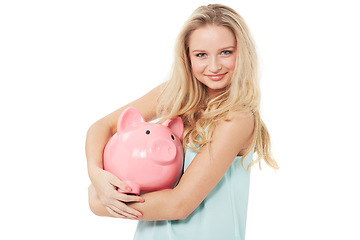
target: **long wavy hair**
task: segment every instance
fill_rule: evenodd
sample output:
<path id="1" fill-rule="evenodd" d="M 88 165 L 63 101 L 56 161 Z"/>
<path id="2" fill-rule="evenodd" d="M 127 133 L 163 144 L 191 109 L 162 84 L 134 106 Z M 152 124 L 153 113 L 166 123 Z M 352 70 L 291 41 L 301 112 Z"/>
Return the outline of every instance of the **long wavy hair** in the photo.
<path id="1" fill-rule="evenodd" d="M 242 158 L 242 166 L 244 157 L 254 148 L 257 156 L 249 165 L 247 170 L 254 164 L 258 163 L 261 170 L 260 160 L 263 159 L 271 168 L 278 169 L 278 165 L 271 155 L 270 139 L 268 131 L 263 121 L 261 120 L 259 111 L 260 101 L 260 95 L 258 69 L 258 62 L 256 49 L 248 28 L 243 19 L 237 12 L 226 6 L 218 4 L 211 4 L 207 6 L 202 6 L 195 10 L 183 27 L 175 43 L 175 58 L 170 77 L 166 84 L 164 89 L 158 100 L 157 116 L 160 118 L 160 122 L 177 115 L 183 118 L 184 126 L 183 145 L 194 150 L 198 149 L 198 147 L 211 142 L 211 137 L 218 121 L 227 119 L 229 113 L 236 111 L 246 112 L 250 111 L 253 113 L 255 121 L 255 128 L 251 145 Z M 214 98 L 210 99 L 207 93 L 206 86 L 196 79 L 192 71 L 189 52 L 189 39 L 193 31 L 204 25 L 209 25 L 224 26 L 231 30 L 235 37 L 237 45 L 237 51 L 236 64 L 230 84 L 218 95 Z"/>

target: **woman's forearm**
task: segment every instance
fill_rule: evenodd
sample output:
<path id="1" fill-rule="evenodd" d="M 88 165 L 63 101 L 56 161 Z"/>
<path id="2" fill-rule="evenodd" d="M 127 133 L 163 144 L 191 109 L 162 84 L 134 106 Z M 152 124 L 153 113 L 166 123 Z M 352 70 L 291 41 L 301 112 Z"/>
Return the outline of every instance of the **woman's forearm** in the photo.
<path id="1" fill-rule="evenodd" d="M 185 219 L 188 214 L 186 208 L 182 205 L 185 201 L 179 197 L 177 192 L 174 188 L 173 190 L 169 190 L 159 191 L 148 193 L 140 196 L 145 200 L 144 202 L 130 203 L 127 204 L 128 206 L 137 210 L 142 213 L 142 217 L 138 218 L 138 220 L 145 221 L 168 220 L 174 220 Z"/>
<path id="2" fill-rule="evenodd" d="M 99 171 L 103 169 L 103 161 L 102 163 L 103 155 L 103 150 L 107 142 L 112 135 L 111 128 L 106 125 L 100 121 L 98 121 L 91 126 L 88 131 L 86 139 L 86 146 L 85 144 L 86 151 L 86 155 L 88 167 L 88 172 L 91 182 Z"/>
<path id="3" fill-rule="evenodd" d="M 106 210 L 105 206 L 102 204 L 99 198 L 93 185 L 90 185 L 88 189 L 88 196 L 89 206 L 91 210 L 95 215 L 100 216 L 106 216 L 111 217 L 110 213 Z"/>

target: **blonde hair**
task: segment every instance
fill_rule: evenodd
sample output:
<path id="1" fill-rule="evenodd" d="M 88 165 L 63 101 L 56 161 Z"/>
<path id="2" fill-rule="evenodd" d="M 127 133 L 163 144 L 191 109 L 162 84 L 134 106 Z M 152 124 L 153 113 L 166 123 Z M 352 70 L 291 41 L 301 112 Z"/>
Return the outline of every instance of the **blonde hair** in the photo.
<path id="1" fill-rule="evenodd" d="M 270 138 L 266 127 L 260 117 L 259 111 L 260 99 L 260 93 L 258 79 L 258 63 L 256 50 L 250 33 L 242 17 L 232 9 L 226 6 L 218 4 L 211 4 L 207 6 L 202 6 L 195 10 L 186 23 L 178 36 L 175 45 L 175 59 L 170 78 L 165 87 L 158 101 L 157 115 L 160 117 L 160 122 L 177 115 L 183 118 L 184 126 L 183 145 L 196 150 L 198 147 L 211 142 L 211 138 L 217 122 L 221 120 L 227 119 L 229 113 L 236 111 L 250 111 L 254 114 L 255 124 L 254 135 L 251 146 L 243 156 L 242 161 L 254 146 L 257 158 L 251 162 L 248 168 L 258 162 L 261 169 L 260 160 L 263 159 L 271 168 L 278 169 L 278 165 L 271 156 Z M 237 43 L 237 53 L 236 64 L 230 84 L 226 87 L 222 93 L 212 99 L 208 97 L 205 85 L 204 85 L 196 79 L 192 71 L 189 53 L 189 39 L 193 31 L 204 25 L 208 25 L 225 26 L 233 32 Z"/>

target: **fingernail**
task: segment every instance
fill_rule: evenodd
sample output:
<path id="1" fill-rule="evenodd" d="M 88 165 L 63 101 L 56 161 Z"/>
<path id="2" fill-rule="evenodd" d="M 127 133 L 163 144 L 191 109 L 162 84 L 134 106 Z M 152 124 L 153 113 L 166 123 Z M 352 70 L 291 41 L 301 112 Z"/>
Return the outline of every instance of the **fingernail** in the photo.
<path id="1" fill-rule="evenodd" d="M 144 202 L 146 201 L 143 199 L 139 199 L 139 201 L 143 203 Z"/>
<path id="2" fill-rule="evenodd" d="M 142 216 L 142 214 L 138 214 L 137 217 L 141 218 Z"/>
<path id="3" fill-rule="evenodd" d="M 133 219 L 137 220 L 137 217 L 133 217 Z"/>
<path id="4" fill-rule="evenodd" d="M 131 191 L 133 190 L 128 186 L 127 187 L 126 185 L 125 190 L 130 192 Z"/>

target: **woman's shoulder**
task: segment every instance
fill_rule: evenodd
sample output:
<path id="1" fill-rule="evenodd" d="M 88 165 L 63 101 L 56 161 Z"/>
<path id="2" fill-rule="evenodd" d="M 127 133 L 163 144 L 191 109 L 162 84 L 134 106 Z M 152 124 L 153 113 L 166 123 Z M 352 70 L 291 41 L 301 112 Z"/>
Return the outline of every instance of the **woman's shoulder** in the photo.
<path id="1" fill-rule="evenodd" d="M 255 127 L 255 119 L 253 113 L 250 111 L 246 112 L 230 112 L 227 118 L 218 122 L 214 130 L 213 139 L 212 143 L 219 142 L 226 142 L 231 145 L 235 144 L 240 153 L 251 145 L 252 141 L 252 137 L 254 133 Z"/>
<path id="2" fill-rule="evenodd" d="M 227 116 L 227 117 L 225 121 L 232 121 L 237 123 L 240 122 L 245 122 L 254 123 L 254 115 L 252 111 L 230 111 Z"/>
<path id="3" fill-rule="evenodd" d="M 255 121 L 254 114 L 250 111 L 243 111 L 245 112 L 239 111 L 230 111 L 227 116 L 223 121 L 220 121 L 218 125 L 224 126 L 225 127 L 231 129 L 236 132 L 239 131 L 243 132 L 245 130 L 251 133 L 254 129 L 255 125 Z"/>

